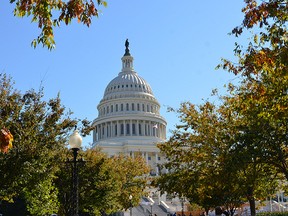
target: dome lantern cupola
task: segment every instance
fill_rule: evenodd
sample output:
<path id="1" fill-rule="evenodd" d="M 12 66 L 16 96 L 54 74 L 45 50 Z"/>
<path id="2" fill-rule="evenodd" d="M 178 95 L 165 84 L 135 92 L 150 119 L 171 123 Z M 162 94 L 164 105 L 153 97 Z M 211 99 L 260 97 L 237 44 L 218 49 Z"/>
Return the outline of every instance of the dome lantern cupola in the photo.
<path id="1" fill-rule="evenodd" d="M 129 47 L 129 43 L 128 39 L 126 39 L 125 44 L 125 53 L 123 57 L 121 58 L 122 62 L 122 72 L 126 73 L 129 72 L 134 72 L 133 67 L 133 58 L 130 53 Z"/>

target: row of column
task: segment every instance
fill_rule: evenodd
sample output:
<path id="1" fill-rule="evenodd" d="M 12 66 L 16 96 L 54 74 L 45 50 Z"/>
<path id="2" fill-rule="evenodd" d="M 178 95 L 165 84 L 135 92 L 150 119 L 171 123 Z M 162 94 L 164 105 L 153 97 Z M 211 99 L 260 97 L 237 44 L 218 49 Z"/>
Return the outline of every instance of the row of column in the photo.
<path id="1" fill-rule="evenodd" d="M 162 124 L 155 122 L 151 121 L 129 120 L 120 120 L 118 121 L 113 121 L 100 124 L 96 125 L 96 126 L 93 132 L 93 138 L 94 142 L 99 140 L 108 138 L 112 137 L 129 136 L 152 136 L 157 137 L 161 139 L 166 139 L 166 126 Z"/>

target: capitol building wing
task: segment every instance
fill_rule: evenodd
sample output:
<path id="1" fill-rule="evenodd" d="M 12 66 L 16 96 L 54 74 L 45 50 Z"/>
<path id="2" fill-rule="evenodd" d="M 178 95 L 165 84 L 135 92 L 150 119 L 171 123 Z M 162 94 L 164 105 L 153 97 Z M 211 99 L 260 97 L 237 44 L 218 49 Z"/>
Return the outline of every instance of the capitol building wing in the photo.
<path id="1" fill-rule="evenodd" d="M 152 167 L 152 174 L 158 174 L 157 165 L 163 160 L 156 145 L 157 143 L 164 142 L 166 138 L 166 121 L 160 114 L 160 105 L 154 95 L 150 86 L 133 68 L 133 58 L 130 53 L 128 40 L 126 40 L 126 47 L 124 56 L 121 58 L 122 62 L 122 70 L 107 86 L 102 99 L 97 107 L 98 111 L 98 116 L 93 122 L 94 129 L 93 132 L 93 147 L 99 147 L 110 156 L 117 154 L 124 154 L 132 156 L 139 155 L 145 158 L 147 163 Z"/>

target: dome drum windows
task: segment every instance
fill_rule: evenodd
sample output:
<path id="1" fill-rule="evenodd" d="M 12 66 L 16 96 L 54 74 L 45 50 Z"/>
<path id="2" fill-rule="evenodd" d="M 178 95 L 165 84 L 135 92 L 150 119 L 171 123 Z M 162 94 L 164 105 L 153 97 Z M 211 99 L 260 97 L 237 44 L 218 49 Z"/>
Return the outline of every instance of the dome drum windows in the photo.
<path id="1" fill-rule="evenodd" d="M 124 133 L 124 124 L 122 124 L 124 123 L 120 124 L 120 135 L 122 135 L 123 137 Z"/>
<path id="2" fill-rule="evenodd" d="M 100 117 L 101 116 L 106 115 L 117 112 L 131 111 L 136 112 L 134 111 L 141 112 L 146 112 L 148 113 L 159 114 L 159 106 L 153 104 L 147 103 L 133 103 L 133 102 L 131 103 L 112 104 L 111 104 L 104 106 L 103 106 L 100 108 L 98 108 Z"/>
<path id="3" fill-rule="evenodd" d="M 130 135 L 130 124 L 127 123 L 126 126 L 126 135 Z"/>
<path id="4" fill-rule="evenodd" d="M 140 122 L 138 125 L 138 132 L 141 137 L 143 135 L 142 130 L 142 126 Z"/>
<path id="5" fill-rule="evenodd" d="M 134 122 L 132 125 L 132 135 L 136 135 L 136 126 Z"/>
<path id="6" fill-rule="evenodd" d="M 118 136 L 118 127 L 116 123 L 114 126 L 114 136 Z"/>

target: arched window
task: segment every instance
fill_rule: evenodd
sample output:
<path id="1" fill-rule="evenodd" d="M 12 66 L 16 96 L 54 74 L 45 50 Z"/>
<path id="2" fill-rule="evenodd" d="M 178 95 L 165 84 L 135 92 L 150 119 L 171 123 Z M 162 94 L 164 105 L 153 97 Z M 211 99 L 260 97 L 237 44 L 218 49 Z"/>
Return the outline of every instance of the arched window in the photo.
<path id="1" fill-rule="evenodd" d="M 114 129 L 115 133 L 115 136 L 117 136 L 117 125 L 116 123 L 114 127 L 115 131 Z"/>
<path id="2" fill-rule="evenodd" d="M 133 122 L 132 127 L 132 135 L 136 135 L 136 126 Z"/>
<path id="3" fill-rule="evenodd" d="M 129 111 L 129 104 L 127 102 L 126 107 L 126 111 Z"/>
<path id="4" fill-rule="evenodd" d="M 106 128 L 107 134 L 106 133 L 107 137 L 110 137 L 110 128 L 108 124 L 107 124 Z"/>
<path id="5" fill-rule="evenodd" d="M 139 126 L 139 135 L 142 135 L 142 129 L 141 124 L 137 125 Z"/>
<path id="6" fill-rule="evenodd" d="M 116 104 L 115 111 L 118 112 L 118 104 Z"/>
<path id="7" fill-rule="evenodd" d="M 135 110 L 135 106 L 133 102 L 132 104 L 132 108 L 131 108 L 133 112 Z"/>
<path id="8" fill-rule="evenodd" d="M 120 131 L 121 129 L 120 134 L 123 135 L 124 135 L 124 124 L 121 124 L 120 127 Z"/>
<path id="9" fill-rule="evenodd" d="M 130 126 L 127 122 L 126 127 L 126 135 L 129 135 L 130 133 Z"/>

